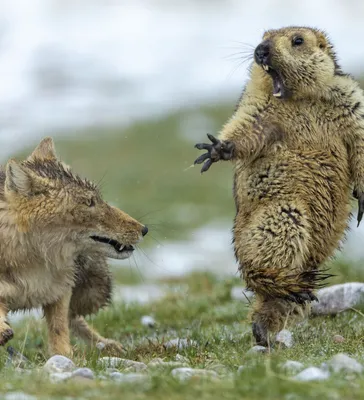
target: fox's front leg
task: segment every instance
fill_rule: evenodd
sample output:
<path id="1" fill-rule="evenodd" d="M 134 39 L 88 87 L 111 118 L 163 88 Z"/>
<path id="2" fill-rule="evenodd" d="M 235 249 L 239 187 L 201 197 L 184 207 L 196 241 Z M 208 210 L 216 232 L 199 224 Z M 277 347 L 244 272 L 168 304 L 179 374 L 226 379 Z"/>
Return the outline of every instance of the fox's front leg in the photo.
<path id="1" fill-rule="evenodd" d="M 2 346 L 6 344 L 9 340 L 13 338 L 13 331 L 10 326 L 7 320 L 7 308 L 4 304 L 0 302 L 0 346 Z"/>
<path id="2" fill-rule="evenodd" d="M 44 314 L 47 322 L 49 341 L 49 352 L 51 355 L 58 354 L 68 356 L 72 356 L 72 349 L 70 344 L 69 323 L 69 308 L 72 291 L 69 288 L 64 295 L 56 302 L 52 304 L 43 307 Z"/>

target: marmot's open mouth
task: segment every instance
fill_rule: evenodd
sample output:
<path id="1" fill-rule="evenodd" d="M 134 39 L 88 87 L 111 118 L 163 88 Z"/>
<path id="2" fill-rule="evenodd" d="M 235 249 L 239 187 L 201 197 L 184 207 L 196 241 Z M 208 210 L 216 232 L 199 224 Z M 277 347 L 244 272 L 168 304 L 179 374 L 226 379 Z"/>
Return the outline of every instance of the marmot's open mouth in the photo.
<path id="1" fill-rule="evenodd" d="M 262 64 L 262 68 L 272 77 L 273 83 L 273 96 L 277 97 L 278 98 L 282 98 L 283 96 L 283 91 L 284 93 L 283 87 L 280 76 L 276 70 L 266 64 Z"/>
<path id="2" fill-rule="evenodd" d="M 117 241 L 109 238 L 97 236 L 91 236 L 91 238 L 95 241 L 96 241 L 108 244 L 112 246 L 118 253 L 129 252 L 130 252 L 134 251 L 134 247 L 131 245 L 123 245 Z"/>

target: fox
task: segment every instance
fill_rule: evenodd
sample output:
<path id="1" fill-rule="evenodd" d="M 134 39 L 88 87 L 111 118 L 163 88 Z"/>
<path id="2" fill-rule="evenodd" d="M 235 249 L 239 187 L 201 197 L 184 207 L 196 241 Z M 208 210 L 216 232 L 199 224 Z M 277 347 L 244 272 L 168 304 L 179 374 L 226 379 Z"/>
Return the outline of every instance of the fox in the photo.
<path id="1" fill-rule="evenodd" d="M 111 303 L 112 293 L 112 275 L 106 259 L 126 259 L 132 255 L 135 247 L 148 232 L 148 227 L 121 210 L 108 204 L 103 198 L 98 186 L 88 179 L 82 178 L 57 157 L 53 137 L 44 137 L 28 157 L 21 162 L 11 159 L 0 170 L 0 345 L 4 346 L 15 335 L 8 321 L 8 312 L 28 310 L 41 307 L 46 321 L 48 333 L 48 354 L 70 356 L 74 355 L 69 336 L 72 333 L 90 345 L 102 343 L 103 351 L 116 356 L 126 352 L 120 342 L 103 337 L 88 324 L 85 317 L 94 314 Z"/>

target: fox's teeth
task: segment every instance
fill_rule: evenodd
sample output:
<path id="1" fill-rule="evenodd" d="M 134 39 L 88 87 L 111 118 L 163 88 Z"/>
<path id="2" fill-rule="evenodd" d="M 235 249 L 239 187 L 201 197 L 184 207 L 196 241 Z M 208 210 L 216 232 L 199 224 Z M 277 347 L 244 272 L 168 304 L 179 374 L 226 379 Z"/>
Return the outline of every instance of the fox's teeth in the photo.
<path id="1" fill-rule="evenodd" d="M 121 245 L 119 249 L 119 251 L 122 251 L 125 246 L 126 245 Z"/>

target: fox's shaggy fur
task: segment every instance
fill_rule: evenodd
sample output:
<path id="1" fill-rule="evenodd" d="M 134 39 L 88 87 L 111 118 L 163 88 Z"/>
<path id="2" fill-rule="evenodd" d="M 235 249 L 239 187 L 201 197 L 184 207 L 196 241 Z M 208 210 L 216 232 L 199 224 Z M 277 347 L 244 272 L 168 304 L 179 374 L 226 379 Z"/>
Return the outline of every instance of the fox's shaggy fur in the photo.
<path id="1" fill-rule="evenodd" d="M 261 48 L 257 48 L 248 83 L 235 113 L 223 128 L 218 141 L 212 137 L 213 145 L 199 144 L 196 148 L 209 150 L 195 162 L 206 162 L 202 170 L 207 170 L 213 162 L 223 159 L 233 159 L 235 166 L 234 191 L 236 214 L 233 231 L 235 252 L 245 283 L 256 293 L 256 304 L 252 314 L 253 332 L 258 343 L 266 345 L 268 340 L 267 331 L 279 331 L 291 316 L 302 317 L 308 313 L 310 301 L 315 300 L 314 291 L 329 277 L 319 269 L 338 246 L 346 228 L 350 212 L 351 191 L 353 186 L 357 196 L 362 198 L 364 191 L 364 101 L 363 92 L 351 77 L 343 73 L 337 63 L 333 49 L 325 34 L 321 30 L 299 27 L 290 27 L 265 32 Z"/>
<path id="2" fill-rule="evenodd" d="M 20 163 L 10 159 L 5 170 L 0 170 L 0 345 L 4 344 L 14 335 L 7 321 L 7 312 L 42 307 L 48 325 L 50 354 L 72 354 L 69 336 L 69 327 L 76 334 L 90 343 L 102 342 L 109 353 L 119 354 L 123 347 L 115 341 L 106 339 L 90 328 L 83 317 L 95 313 L 110 302 L 112 281 L 110 272 L 106 261 L 107 257 L 123 259 L 129 257 L 133 250 L 133 245 L 139 242 L 148 229 L 125 213 L 103 201 L 99 190 L 92 182 L 82 179 L 71 171 L 70 168 L 57 159 L 51 138 L 44 138 L 28 159 Z"/>

